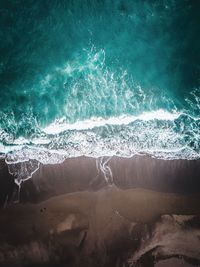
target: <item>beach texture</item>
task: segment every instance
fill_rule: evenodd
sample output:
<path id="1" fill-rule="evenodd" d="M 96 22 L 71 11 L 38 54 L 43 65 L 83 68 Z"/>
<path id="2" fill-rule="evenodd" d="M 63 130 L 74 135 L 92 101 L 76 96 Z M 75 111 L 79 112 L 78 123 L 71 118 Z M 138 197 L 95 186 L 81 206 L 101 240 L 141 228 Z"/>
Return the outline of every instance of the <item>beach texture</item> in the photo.
<path id="1" fill-rule="evenodd" d="M 198 161 L 168 161 L 153 159 L 147 156 L 127 159 L 114 157 L 104 165 L 104 174 L 99 168 L 97 163 L 104 159 L 96 159 L 84 157 L 69 159 L 61 164 L 41 166 L 32 178 L 22 183 L 19 195 L 18 203 L 13 203 L 16 199 L 16 185 L 9 199 L 0 212 L 0 260 L 1 266 L 73 266 L 100 266 L 167 266 L 171 265 L 176 266 L 197 266 L 200 262 L 200 243 L 199 239 L 200 233 L 200 189 L 198 181 L 200 166 Z M 2 163 L 1 178 L 6 175 L 6 165 Z M 179 190 L 174 189 L 179 182 Z M 109 180 L 108 173 L 112 173 Z"/>

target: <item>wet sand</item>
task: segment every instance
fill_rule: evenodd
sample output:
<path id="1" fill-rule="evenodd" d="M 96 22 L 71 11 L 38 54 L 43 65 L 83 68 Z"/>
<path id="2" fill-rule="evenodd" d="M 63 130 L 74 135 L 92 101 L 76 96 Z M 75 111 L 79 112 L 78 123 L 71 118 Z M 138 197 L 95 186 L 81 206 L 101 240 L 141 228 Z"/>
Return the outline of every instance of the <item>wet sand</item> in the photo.
<path id="1" fill-rule="evenodd" d="M 53 196 L 68 193 L 87 190 L 92 191 L 96 191 L 108 185 L 113 184 L 122 189 L 141 188 L 161 192 L 187 194 L 200 193 L 200 160 L 166 160 L 156 159 L 149 156 L 135 156 L 131 158 L 111 157 L 94 158 L 82 156 L 82 157 L 66 159 L 63 163 L 54 165 L 40 165 L 39 170 L 35 173 L 33 175 L 32 179 L 25 181 L 21 186 L 21 202 L 36 202 L 41 201 Z"/>
<path id="2" fill-rule="evenodd" d="M 54 196 L 62 194 L 88 190 L 89 191 L 96 191 L 108 185 L 115 185 L 120 189 L 142 188 L 159 192 L 163 192 L 183 194 L 193 194 L 200 193 L 200 160 L 166 160 L 156 159 L 145 155 L 143 156 L 135 156 L 131 158 L 111 157 L 107 157 L 95 158 L 82 156 L 82 157 L 66 159 L 63 163 L 58 164 L 46 165 L 40 164 L 38 170 L 33 174 L 31 179 L 22 182 L 20 192 L 20 202 L 39 202 Z M 14 182 L 15 177 L 9 173 L 8 166 L 4 160 L 0 160 L 0 206 L 4 205 L 6 201 L 17 197 L 12 195 L 16 192 L 16 186 Z M 28 164 L 24 163 L 15 164 L 13 167 L 26 171 Z"/>

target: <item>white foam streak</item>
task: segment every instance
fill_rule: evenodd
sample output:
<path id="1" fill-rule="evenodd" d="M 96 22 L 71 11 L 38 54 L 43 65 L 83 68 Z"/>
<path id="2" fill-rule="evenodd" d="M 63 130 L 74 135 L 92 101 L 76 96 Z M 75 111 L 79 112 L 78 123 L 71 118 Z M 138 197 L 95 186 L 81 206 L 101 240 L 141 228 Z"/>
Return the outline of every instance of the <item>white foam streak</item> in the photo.
<path id="1" fill-rule="evenodd" d="M 122 115 L 118 117 L 112 117 L 107 119 L 92 117 L 91 119 L 80 121 L 78 121 L 72 124 L 67 123 L 64 118 L 57 120 L 53 123 L 43 129 L 43 131 L 47 134 L 58 134 L 65 131 L 70 130 L 85 130 L 92 129 L 96 127 L 101 127 L 107 125 L 127 125 L 137 120 L 145 121 L 158 120 L 165 120 L 172 121 L 178 118 L 181 114 L 176 112 L 172 113 L 169 112 L 161 109 L 158 109 L 160 110 L 149 112 L 145 112 L 137 116 L 130 116 Z"/>

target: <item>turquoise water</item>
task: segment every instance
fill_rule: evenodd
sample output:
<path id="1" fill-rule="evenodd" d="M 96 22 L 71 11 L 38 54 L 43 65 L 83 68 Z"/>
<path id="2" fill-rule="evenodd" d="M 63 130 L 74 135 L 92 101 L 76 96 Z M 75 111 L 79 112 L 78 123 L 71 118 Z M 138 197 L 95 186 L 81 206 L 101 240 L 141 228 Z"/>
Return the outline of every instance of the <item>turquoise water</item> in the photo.
<path id="1" fill-rule="evenodd" d="M 20 0 L 6 1 L 0 0 L 0 151 L 7 155 L 8 160 L 17 161 L 34 158 L 42 162 L 55 162 L 67 157 L 82 155 L 91 155 L 95 156 L 112 155 L 130 156 L 136 153 L 149 153 L 155 156 L 167 158 L 199 158 L 200 146 L 200 34 L 200 2 L 185 0 L 152 1 L 126 0 L 84 0 L 26 1 Z"/>

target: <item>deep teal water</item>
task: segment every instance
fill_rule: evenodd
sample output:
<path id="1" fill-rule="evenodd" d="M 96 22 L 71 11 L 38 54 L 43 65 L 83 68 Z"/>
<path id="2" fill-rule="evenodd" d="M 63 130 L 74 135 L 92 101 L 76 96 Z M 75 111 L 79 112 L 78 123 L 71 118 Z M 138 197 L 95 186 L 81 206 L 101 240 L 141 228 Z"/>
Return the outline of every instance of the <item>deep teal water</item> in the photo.
<path id="1" fill-rule="evenodd" d="M 51 0 L 12 0 L 0 1 L 0 135 L 1 151 L 14 150 L 20 144 L 26 147 L 30 145 L 33 149 L 40 147 L 50 150 L 64 149 L 69 157 L 78 154 L 109 154 L 130 155 L 137 151 L 164 151 L 169 154 L 173 149 L 182 151 L 176 157 L 199 157 L 200 145 L 200 51 L 200 1 L 190 0 L 159 0 L 155 1 L 123 0 Z M 57 119 L 62 119 L 62 123 L 74 123 L 78 121 L 103 119 L 107 120 L 113 117 L 119 119 L 116 126 L 103 126 L 88 130 L 67 130 L 57 133 L 44 132 L 43 129 Z M 127 125 L 120 125 L 120 116 L 139 116 L 145 112 L 150 113 L 161 110 L 170 114 L 180 113 L 177 118 L 170 120 L 164 116 L 159 119 L 137 120 Z"/>

